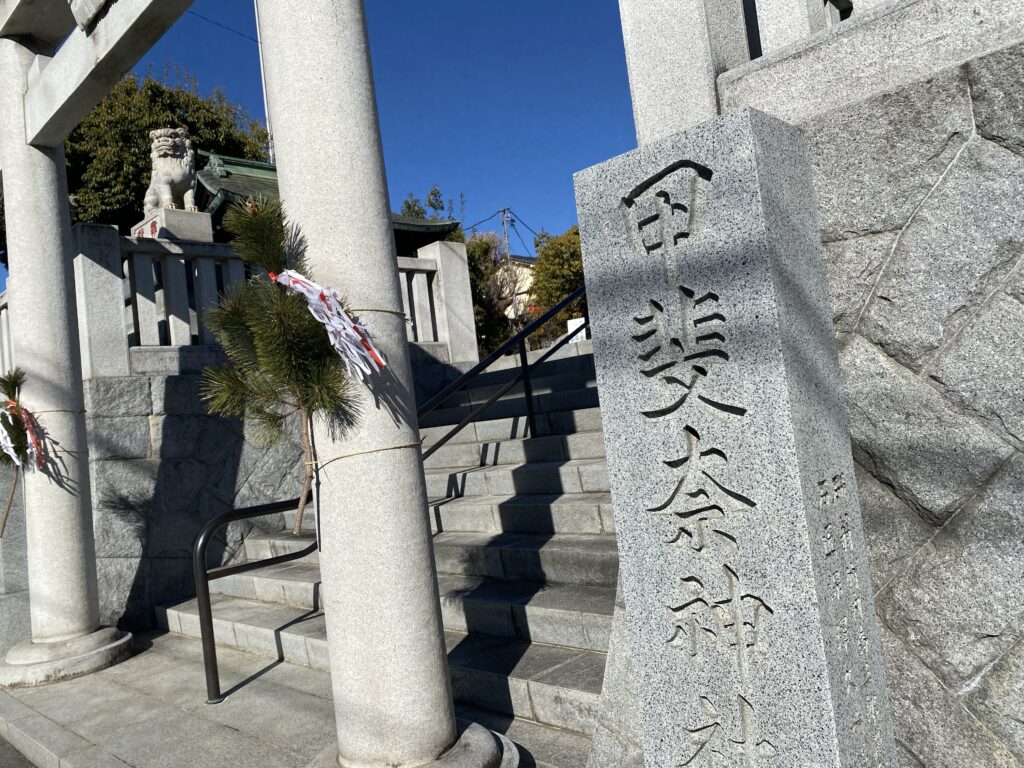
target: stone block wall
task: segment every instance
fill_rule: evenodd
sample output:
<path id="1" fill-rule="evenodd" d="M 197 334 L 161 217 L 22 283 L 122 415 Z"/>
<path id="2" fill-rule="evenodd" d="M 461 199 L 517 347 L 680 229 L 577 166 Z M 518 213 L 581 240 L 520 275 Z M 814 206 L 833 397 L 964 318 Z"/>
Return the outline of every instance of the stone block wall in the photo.
<path id="1" fill-rule="evenodd" d="M 5 656 L 10 647 L 31 637 L 30 631 L 25 534 L 23 484 L 19 481 L 4 537 L 0 539 L 0 660 Z M 15 475 L 13 468 L 0 465 L 0 517 Z"/>
<path id="2" fill-rule="evenodd" d="M 191 555 L 193 541 L 210 518 L 233 509 L 298 496 L 302 447 L 294 430 L 273 447 L 263 447 L 247 439 L 241 422 L 208 416 L 199 395 L 201 366 L 220 357 L 213 349 L 191 348 L 132 349 L 132 376 L 92 378 L 84 382 L 90 439 L 90 460 L 101 618 L 104 623 L 134 630 L 153 626 L 153 607 L 194 596 Z M 284 522 L 280 515 L 231 526 L 225 538 L 211 547 L 210 560 L 225 562 L 239 556 L 244 535 L 254 528 L 279 531 Z"/>
<path id="3" fill-rule="evenodd" d="M 923 80 L 815 116 L 801 124 L 812 142 L 815 176 L 865 525 L 869 543 L 902 764 L 914 768 L 1017 766 L 1024 762 L 1024 637 L 1021 598 L 1024 590 L 1024 249 L 1024 44 L 976 58 Z"/>

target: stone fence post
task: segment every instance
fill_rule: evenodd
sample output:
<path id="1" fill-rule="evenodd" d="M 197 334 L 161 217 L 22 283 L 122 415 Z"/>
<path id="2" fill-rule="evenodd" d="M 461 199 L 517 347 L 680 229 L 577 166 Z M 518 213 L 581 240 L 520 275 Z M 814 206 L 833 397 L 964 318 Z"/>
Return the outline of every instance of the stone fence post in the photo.
<path id="1" fill-rule="evenodd" d="M 79 321 L 79 334 L 84 379 L 130 375 L 129 349 L 124 317 L 124 292 L 121 241 L 116 225 L 77 224 L 73 229 L 74 265 Z"/>
<path id="2" fill-rule="evenodd" d="M 452 242 L 435 242 L 417 250 L 418 257 L 436 260 L 437 268 L 433 288 L 434 307 L 438 340 L 448 346 L 450 362 L 479 362 L 479 356 L 466 248 L 464 244 Z"/>

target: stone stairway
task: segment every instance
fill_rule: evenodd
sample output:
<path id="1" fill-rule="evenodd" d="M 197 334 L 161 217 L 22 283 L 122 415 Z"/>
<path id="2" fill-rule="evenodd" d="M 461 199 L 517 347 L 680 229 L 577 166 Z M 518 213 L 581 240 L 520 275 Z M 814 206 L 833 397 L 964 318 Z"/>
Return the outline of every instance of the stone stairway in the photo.
<path id="1" fill-rule="evenodd" d="M 586 762 L 602 683 L 613 610 L 618 563 L 591 355 L 573 354 L 539 365 L 533 381 L 538 435 L 526 436 L 525 400 L 518 388 L 489 409 L 486 420 L 470 424 L 426 462 L 426 478 L 443 617 L 455 699 L 459 715 L 505 733 L 522 747 L 524 763 L 559 768 L 582 768 Z M 329 669 L 317 554 L 302 560 L 227 577 L 210 583 L 217 643 L 320 669 Z M 487 400 L 514 370 L 511 363 L 481 376 L 472 390 L 462 393 L 425 418 L 420 430 L 425 446 L 430 447 L 467 413 L 468 404 Z M 309 514 L 310 529 L 297 537 L 287 532 L 249 536 L 244 555 L 252 561 L 303 548 L 314 538 Z M 194 599 L 158 612 L 165 629 L 197 638 L 200 634 Z"/>

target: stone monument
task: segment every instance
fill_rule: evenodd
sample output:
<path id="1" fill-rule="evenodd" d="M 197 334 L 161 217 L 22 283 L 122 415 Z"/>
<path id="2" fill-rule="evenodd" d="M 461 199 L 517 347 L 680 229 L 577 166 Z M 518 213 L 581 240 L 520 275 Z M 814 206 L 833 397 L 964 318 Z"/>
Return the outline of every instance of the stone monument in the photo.
<path id="1" fill-rule="evenodd" d="M 647 768 L 745 766 L 857 768 L 894 765 L 893 740 L 839 375 L 806 143 L 799 130 L 749 109 L 662 139 L 576 175 L 577 200 L 630 645 L 635 665 L 644 756 Z"/>
<path id="2" fill-rule="evenodd" d="M 205 242 L 214 241 L 211 215 L 198 212 L 195 199 L 197 180 L 194 149 L 186 128 L 165 128 L 150 131 L 152 167 L 151 182 L 144 199 L 145 219 L 131 229 L 134 237 L 187 240 Z"/>

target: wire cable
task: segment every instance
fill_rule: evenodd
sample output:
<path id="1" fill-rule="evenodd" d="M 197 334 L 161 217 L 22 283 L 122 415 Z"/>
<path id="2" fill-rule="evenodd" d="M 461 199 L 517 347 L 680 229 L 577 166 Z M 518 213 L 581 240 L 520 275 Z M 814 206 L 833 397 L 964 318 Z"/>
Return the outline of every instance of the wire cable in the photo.
<path id="1" fill-rule="evenodd" d="M 536 237 L 540 237 L 539 233 L 527 224 L 518 213 L 516 210 L 512 210 L 513 215 L 515 216 L 519 223 L 521 223 Z"/>
<path id="2" fill-rule="evenodd" d="M 188 10 L 187 13 L 201 20 L 244 38 L 258 45 L 259 41 L 255 38 L 249 35 L 224 24 L 202 15 L 191 10 Z"/>
<path id="3" fill-rule="evenodd" d="M 486 218 L 468 227 L 463 227 L 464 231 L 468 231 L 474 229 L 480 225 L 489 221 L 501 213 L 501 210 L 498 210 Z"/>
<path id="4" fill-rule="evenodd" d="M 511 228 L 516 235 L 520 242 L 523 246 L 527 256 L 531 258 L 535 258 L 530 252 L 529 248 L 526 244 L 518 229 L 516 225 L 516 221 L 514 218 L 510 223 Z"/>

